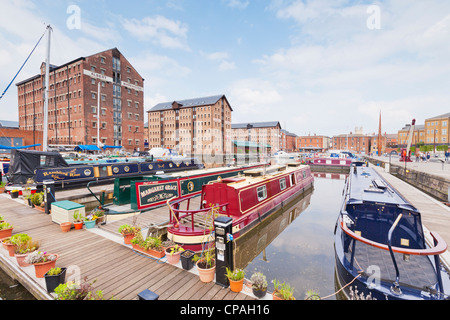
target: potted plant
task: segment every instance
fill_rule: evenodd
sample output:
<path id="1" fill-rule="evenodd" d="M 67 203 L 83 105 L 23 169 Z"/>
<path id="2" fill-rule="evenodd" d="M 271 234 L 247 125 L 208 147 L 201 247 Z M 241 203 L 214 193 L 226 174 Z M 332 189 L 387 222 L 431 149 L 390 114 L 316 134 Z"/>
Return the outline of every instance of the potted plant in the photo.
<path id="1" fill-rule="evenodd" d="M 97 282 L 95 280 L 91 283 L 87 282 L 87 277 L 85 277 L 81 283 L 76 283 L 72 281 L 65 283 L 61 284 L 55 288 L 54 292 L 56 293 L 56 300 L 103 300 L 103 292 L 100 290 L 94 291 L 93 283 Z"/>
<path id="2" fill-rule="evenodd" d="M 192 268 L 194 265 L 194 263 L 192 259 L 195 254 L 195 252 L 191 250 L 186 250 L 182 252 L 180 256 L 181 262 L 183 269 L 188 270 L 192 269 Z"/>
<path id="3" fill-rule="evenodd" d="M 7 250 L 10 257 L 13 257 L 15 253 L 15 246 L 12 242 L 11 244 L 11 239 L 9 236 L 8 238 L 4 238 L 2 241 L 2 245 L 5 250 Z"/>
<path id="4" fill-rule="evenodd" d="M 77 211 L 75 211 L 75 213 L 73 215 L 73 223 L 76 230 L 78 230 L 82 229 L 83 225 L 83 215 Z"/>
<path id="5" fill-rule="evenodd" d="M 141 232 L 137 232 L 135 236 L 131 241 L 131 243 L 134 249 L 150 255 L 155 258 L 159 259 L 165 256 L 165 251 L 161 245 L 161 237 L 152 237 L 150 236 L 145 239 L 143 239 Z"/>
<path id="6" fill-rule="evenodd" d="M 94 210 L 93 211 L 92 213 L 97 216 L 96 223 L 97 224 L 99 224 L 103 223 L 105 216 L 105 211 L 101 209 L 98 209 L 98 208 Z"/>
<path id="7" fill-rule="evenodd" d="M 26 263 L 34 265 L 35 269 L 35 274 L 37 278 L 43 278 L 46 272 L 51 269 L 55 267 L 56 260 L 59 258 L 59 254 L 48 254 L 45 252 L 37 251 L 35 251 L 31 253 L 24 259 Z"/>
<path id="8" fill-rule="evenodd" d="M 0 223 L 4 222 L 4 217 L 0 215 Z"/>
<path id="9" fill-rule="evenodd" d="M 215 264 L 214 253 L 214 249 L 209 249 L 204 251 L 204 255 L 203 253 L 202 256 L 194 255 L 193 259 L 198 269 L 199 275 L 201 281 L 206 283 L 210 282 L 214 280 L 216 266 Z"/>
<path id="10" fill-rule="evenodd" d="M 95 227 L 97 216 L 93 214 L 89 214 L 91 215 L 86 216 L 84 220 L 84 223 L 86 227 L 86 229 L 90 229 Z"/>
<path id="11" fill-rule="evenodd" d="M 55 288 L 64 283 L 65 281 L 66 273 L 66 269 L 68 268 L 64 268 L 54 267 L 56 268 L 51 268 L 44 276 L 47 290 L 48 294 L 54 292 Z"/>
<path id="12" fill-rule="evenodd" d="M 273 280 L 274 286 L 274 290 L 272 294 L 274 300 L 296 300 L 294 296 L 293 297 L 294 288 L 290 287 L 290 285 L 285 283 L 281 283 L 275 279 Z"/>
<path id="13" fill-rule="evenodd" d="M 10 194 L 12 199 L 18 198 L 19 194 L 19 190 L 17 189 L 13 189 Z"/>
<path id="14" fill-rule="evenodd" d="M 12 234 L 13 226 L 7 222 L 3 222 L 1 223 L 0 224 L 0 239 L 10 237 Z"/>
<path id="15" fill-rule="evenodd" d="M 239 292 L 242 291 L 245 273 L 246 272 L 242 269 L 236 269 L 232 271 L 227 266 L 226 271 L 226 275 L 230 283 L 230 287 L 231 291 L 235 292 Z"/>
<path id="16" fill-rule="evenodd" d="M 4 193 L 6 184 L 5 182 L 1 181 L 0 184 L 0 193 Z"/>
<path id="17" fill-rule="evenodd" d="M 256 273 L 253 273 L 250 279 L 250 280 L 252 284 L 252 293 L 258 298 L 262 298 L 266 295 L 268 283 L 266 277 L 263 273 L 259 272 L 254 272 Z"/>
<path id="18" fill-rule="evenodd" d="M 26 262 L 25 263 L 25 258 L 32 252 L 38 249 L 40 245 L 38 241 L 33 241 L 30 236 L 30 240 L 26 242 L 22 242 L 17 245 L 15 250 L 15 254 L 16 260 L 19 266 L 24 267 L 31 265 Z"/>
<path id="19" fill-rule="evenodd" d="M 131 244 L 131 241 L 134 237 L 137 232 L 140 232 L 140 227 L 128 225 L 129 224 L 124 224 L 119 227 L 118 232 L 122 234 L 124 238 L 124 243 L 127 244 Z"/>
<path id="20" fill-rule="evenodd" d="M 167 259 L 168 262 L 173 265 L 173 264 L 177 264 L 180 260 L 180 255 L 183 250 L 184 252 L 184 249 L 177 244 L 174 246 L 172 246 L 166 249 L 165 251 Z"/>

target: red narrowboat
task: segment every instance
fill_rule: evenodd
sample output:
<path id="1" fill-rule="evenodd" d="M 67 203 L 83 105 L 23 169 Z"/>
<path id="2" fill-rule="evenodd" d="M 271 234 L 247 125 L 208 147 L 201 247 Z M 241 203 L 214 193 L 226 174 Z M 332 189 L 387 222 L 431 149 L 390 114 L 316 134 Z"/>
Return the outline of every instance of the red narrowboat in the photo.
<path id="1" fill-rule="evenodd" d="M 214 240 L 212 235 L 214 218 L 221 214 L 233 218 L 232 229 L 232 238 L 236 239 L 244 234 L 275 212 L 295 199 L 305 191 L 313 187 L 314 180 L 309 166 L 298 163 L 291 163 L 284 166 L 272 168 L 249 170 L 238 176 L 226 178 L 206 184 L 202 188 L 200 209 L 193 209 L 189 207 L 191 198 L 178 199 L 171 201 L 167 201 L 170 211 L 170 224 L 168 228 L 168 238 L 188 249 L 198 252 L 202 250 L 203 245 Z"/>

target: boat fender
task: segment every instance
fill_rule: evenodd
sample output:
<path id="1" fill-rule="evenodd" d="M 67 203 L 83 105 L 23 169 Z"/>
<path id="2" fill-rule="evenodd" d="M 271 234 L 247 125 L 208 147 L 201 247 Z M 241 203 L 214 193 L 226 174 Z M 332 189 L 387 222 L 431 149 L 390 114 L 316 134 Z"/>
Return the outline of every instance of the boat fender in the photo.
<path id="1" fill-rule="evenodd" d="M 228 242 L 233 241 L 233 235 L 229 233 L 227 233 L 227 236 L 226 234 Z"/>

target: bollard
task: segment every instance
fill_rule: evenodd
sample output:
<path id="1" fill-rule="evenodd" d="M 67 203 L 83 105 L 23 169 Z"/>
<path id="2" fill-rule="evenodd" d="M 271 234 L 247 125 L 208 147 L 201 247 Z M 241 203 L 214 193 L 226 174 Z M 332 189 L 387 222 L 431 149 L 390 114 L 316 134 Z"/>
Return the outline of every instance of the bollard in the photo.
<path id="1" fill-rule="evenodd" d="M 44 198 L 45 208 L 45 213 L 49 215 L 51 208 L 51 204 L 56 201 L 55 196 L 55 190 L 54 181 L 52 180 L 44 180 L 43 183 Z"/>
<path id="2" fill-rule="evenodd" d="M 160 296 L 153 292 L 148 289 L 146 289 L 138 294 L 139 301 L 140 300 L 158 300 Z"/>
<path id="3" fill-rule="evenodd" d="M 232 218 L 221 216 L 216 218 L 214 222 L 215 230 L 215 241 L 216 263 L 216 283 L 225 287 L 229 287 L 229 281 L 226 275 L 226 267 L 233 271 L 233 253 L 232 230 Z"/>

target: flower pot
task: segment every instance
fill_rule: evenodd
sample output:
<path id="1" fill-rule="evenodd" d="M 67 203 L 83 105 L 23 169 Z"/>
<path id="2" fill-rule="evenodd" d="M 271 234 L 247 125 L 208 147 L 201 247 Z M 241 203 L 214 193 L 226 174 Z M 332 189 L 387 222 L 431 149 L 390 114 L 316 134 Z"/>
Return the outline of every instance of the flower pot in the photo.
<path id="1" fill-rule="evenodd" d="M 143 252 L 141 253 L 147 254 L 155 258 L 159 259 L 165 256 L 165 251 L 163 250 L 157 251 L 159 250 L 151 249 L 152 248 L 146 249 L 138 245 L 133 245 L 132 243 L 133 248 L 138 251 Z"/>
<path id="2" fill-rule="evenodd" d="M 8 252 L 10 257 L 13 257 L 15 254 L 15 245 L 13 244 L 2 242 L 3 246 Z"/>
<path id="3" fill-rule="evenodd" d="M 265 296 L 267 292 L 267 288 L 263 289 L 258 289 L 252 288 L 252 292 L 256 297 L 260 299 L 264 297 Z"/>
<path id="4" fill-rule="evenodd" d="M 35 274 L 37 278 L 43 278 L 44 276 L 50 269 L 55 267 L 56 261 L 59 257 L 59 255 L 58 254 L 54 254 L 56 257 L 56 259 L 52 261 L 50 261 L 39 263 L 35 263 L 34 266 L 35 270 Z"/>
<path id="5" fill-rule="evenodd" d="M 71 229 L 72 223 L 70 222 L 64 222 L 60 224 L 60 225 L 62 232 L 69 232 Z"/>
<path id="6" fill-rule="evenodd" d="M 196 265 L 197 265 L 199 276 L 201 281 L 205 283 L 211 282 L 214 280 L 216 265 L 215 267 L 215 262 L 213 267 L 208 269 L 202 268 L 201 269 L 202 262 L 203 264 L 205 263 L 201 260 L 199 260 Z"/>
<path id="7" fill-rule="evenodd" d="M 0 239 L 11 237 L 13 228 L 8 228 L 10 229 L 6 229 L 0 230 Z"/>
<path id="8" fill-rule="evenodd" d="M 230 286 L 230 290 L 233 292 L 237 292 L 238 293 L 242 291 L 243 287 L 243 285 L 244 279 L 238 280 L 236 281 L 229 279 Z"/>
<path id="9" fill-rule="evenodd" d="M 27 267 L 31 265 L 27 263 L 26 264 L 25 259 L 28 255 L 28 253 L 24 254 L 17 254 L 15 255 L 16 259 L 17 262 L 20 267 Z"/>
<path id="10" fill-rule="evenodd" d="M 184 250 L 186 251 L 182 252 L 180 256 L 181 262 L 183 269 L 188 270 L 192 269 L 192 268 L 194 265 L 192 258 L 194 255 L 196 253 L 190 250 Z"/>
<path id="11" fill-rule="evenodd" d="M 95 227 L 95 220 L 91 220 L 93 221 L 84 221 L 84 223 L 86 227 L 86 229 L 91 229 Z"/>
<path id="12" fill-rule="evenodd" d="M 173 265 L 178 263 L 180 260 L 180 256 L 181 252 L 180 251 L 170 254 L 171 250 L 172 247 L 170 247 L 165 250 L 165 254 L 167 259 L 167 262 Z"/>
<path id="13" fill-rule="evenodd" d="M 74 226 L 75 229 L 77 230 L 81 230 L 83 227 L 83 222 L 73 222 Z"/>
<path id="14" fill-rule="evenodd" d="M 129 233 L 131 234 L 123 234 L 124 239 L 124 243 L 127 244 L 131 244 L 131 240 L 133 239 L 135 235 L 134 233 Z"/>
<path id="15" fill-rule="evenodd" d="M 19 192 L 11 192 L 11 198 L 16 199 L 14 198 L 18 198 L 19 194 Z"/>
<path id="16" fill-rule="evenodd" d="M 61 273 L 57 275 L 47 275 L 48 271 L 44 276 L 47 289 L 47 292 L 50 293 L 54 292 L 55 288 L 59 286 L 61 284 L 65 283 L 66 271 L 67 268 L 61 268 Z"/>
<path id="17" fill-rule="evenodd" d="M 41 207 L 40 205 L 38 206 L 39 205 L 35 205 L 35 209 L 36 209 L 41 212 L 45 213 L 45 207 Z"/>

